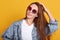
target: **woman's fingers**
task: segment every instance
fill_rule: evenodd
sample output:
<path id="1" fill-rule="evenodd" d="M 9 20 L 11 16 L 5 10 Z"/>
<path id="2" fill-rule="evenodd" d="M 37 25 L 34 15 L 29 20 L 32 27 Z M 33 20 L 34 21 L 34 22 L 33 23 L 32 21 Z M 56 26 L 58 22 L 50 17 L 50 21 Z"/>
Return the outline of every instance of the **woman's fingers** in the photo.
<path id="1" fill-rule="evenodd" d="M 45 13 L 47 10 L 46 6 L 42 3 L 39 4 L 43 5 Z"/>

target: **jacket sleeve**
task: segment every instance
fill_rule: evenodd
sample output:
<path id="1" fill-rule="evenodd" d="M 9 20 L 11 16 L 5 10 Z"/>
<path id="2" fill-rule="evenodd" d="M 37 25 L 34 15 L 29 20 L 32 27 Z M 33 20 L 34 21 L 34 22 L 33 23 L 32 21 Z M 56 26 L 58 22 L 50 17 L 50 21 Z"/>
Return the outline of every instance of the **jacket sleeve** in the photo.
<path id="1" fill-rule="evenodd" d="M 55 32 L 58 28 L 58 21 L 57 20 L 53 21 L 51 19 L 48 25 L 48 27 L 46 27 L 46 35 L 49 35 Z"/>
<path id="2" fill-rule="evenodd" d="M 13 28 L 14 24 L 11 24 L 13 25 L 9 25 L 11 26 L 4 32 L 2 36 L 3 40 L 11 40 L 13 37 Z"/>

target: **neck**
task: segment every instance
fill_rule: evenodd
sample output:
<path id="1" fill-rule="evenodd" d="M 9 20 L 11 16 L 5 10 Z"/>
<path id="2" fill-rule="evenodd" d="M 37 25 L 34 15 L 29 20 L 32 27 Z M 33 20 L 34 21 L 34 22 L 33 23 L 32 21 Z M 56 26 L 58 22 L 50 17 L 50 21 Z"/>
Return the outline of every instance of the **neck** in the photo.
<path id="1" fill-rule="evenodd" d="M 29 26 L 30 25 L 33 23 L 33 19 L 30 19 L 26 18 L 26 22 Z"/>

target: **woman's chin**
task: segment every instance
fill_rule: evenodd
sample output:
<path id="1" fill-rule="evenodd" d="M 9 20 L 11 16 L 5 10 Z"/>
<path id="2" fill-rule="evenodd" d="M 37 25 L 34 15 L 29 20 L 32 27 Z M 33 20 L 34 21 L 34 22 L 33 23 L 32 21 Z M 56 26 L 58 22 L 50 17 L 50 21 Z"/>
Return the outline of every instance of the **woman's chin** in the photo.
<path id="1" fill-rule="evenodd" d="M 32 18 L 28 17 L 26 18 L 30 19 Z"/>

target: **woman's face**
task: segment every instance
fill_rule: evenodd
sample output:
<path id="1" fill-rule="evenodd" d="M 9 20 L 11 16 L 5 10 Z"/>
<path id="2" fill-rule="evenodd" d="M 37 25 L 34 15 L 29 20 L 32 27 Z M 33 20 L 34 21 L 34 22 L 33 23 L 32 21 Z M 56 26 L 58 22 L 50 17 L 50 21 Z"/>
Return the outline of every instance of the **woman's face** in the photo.
<path id="1" fill-rule="evenodd" d="M 27 17 L 27 18 L 31 19 L 35 19 L 33 18 L 38 17 L 37 12 L 38 14 L 38 8 L 36 4 L 34 4 L 30 5 L 27 9 L 27 15 L 26 13 Z"/>

